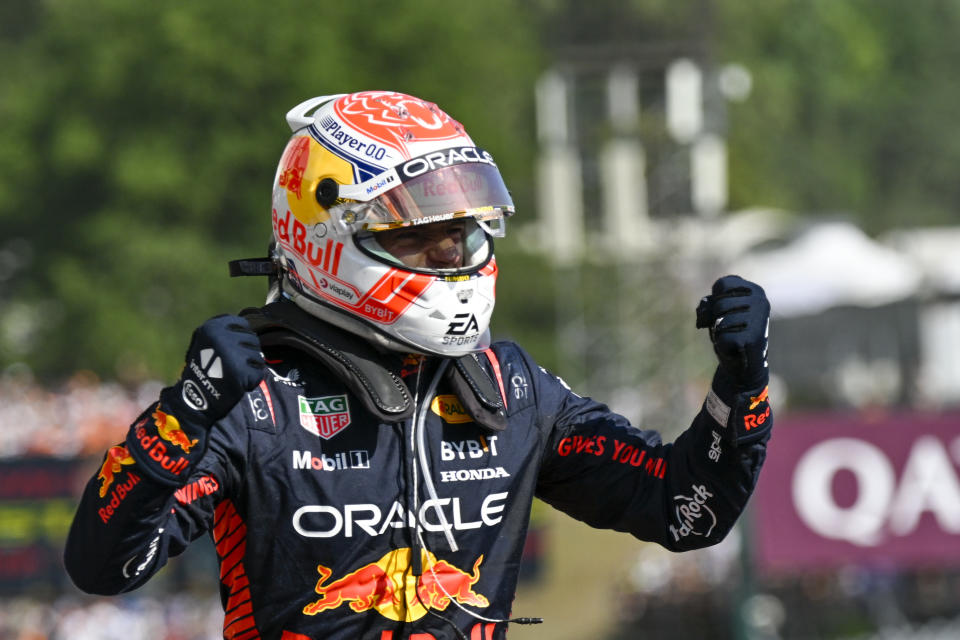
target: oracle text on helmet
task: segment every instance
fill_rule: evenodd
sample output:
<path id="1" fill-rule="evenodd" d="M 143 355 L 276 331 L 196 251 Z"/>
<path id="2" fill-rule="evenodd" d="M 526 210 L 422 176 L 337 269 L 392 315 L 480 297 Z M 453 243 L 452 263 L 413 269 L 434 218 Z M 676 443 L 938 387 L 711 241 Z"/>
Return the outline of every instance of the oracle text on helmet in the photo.
<path id="1" fill-rule="evenodd" d="M 403 181 L 412 179 L 430 171 L 459 164 L 472 163 L 482 163 L 497 167 L 490 153 L 476 147 L 454 147 L 443 151 L 433 152 L 410 160 L 400 166 L 398 171 Z"/>

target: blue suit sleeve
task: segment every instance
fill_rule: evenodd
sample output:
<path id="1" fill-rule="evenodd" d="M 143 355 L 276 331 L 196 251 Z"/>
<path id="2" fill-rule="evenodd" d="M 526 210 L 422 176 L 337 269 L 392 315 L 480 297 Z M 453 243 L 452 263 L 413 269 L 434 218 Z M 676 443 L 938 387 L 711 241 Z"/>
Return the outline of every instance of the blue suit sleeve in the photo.
<path id="1" fill-rule="evenodd" d="M 545 448 L 537 489 L 538 497 L 562 511 L 594 527 L 628 532 L 640 539 L 658 543 L 671 550 L 679 551 L 705 547 L 719 542 L 729 532 L 746 505 L 756 483 L 765 454 L 765 438 L 738 445 L 705 404 L 689 426 L 674 442 L 664 444 L 658 432 L 637 428 L 604 405 L 592 399 L 578 396 L 556 377 L 540 368 L 536 378 L 537 403 L 543 424 Z"/>
<path id="2" fill-rule="evenodd" d="M 138 471 L 136 463 L 123 443 L 108 449 L 98 472 L 86 485 L 65 543 L 64 562 L 68 574 L 79 589 L 92 594 L 111 595 L 136 589 L 162 568 L 170 557 L 180 554 L 191 542 L 213 528 L 218 503 L 240 477 L 237 469 L 227 462 L 243 458 L 229 453 L 243 445 L 243 438 L 230 435 L 230 431 L 217 425 L 212 429 L 209 446 L 203 456 L 189 471 L 181 487 L 172 487 L 154 482 Z"/>

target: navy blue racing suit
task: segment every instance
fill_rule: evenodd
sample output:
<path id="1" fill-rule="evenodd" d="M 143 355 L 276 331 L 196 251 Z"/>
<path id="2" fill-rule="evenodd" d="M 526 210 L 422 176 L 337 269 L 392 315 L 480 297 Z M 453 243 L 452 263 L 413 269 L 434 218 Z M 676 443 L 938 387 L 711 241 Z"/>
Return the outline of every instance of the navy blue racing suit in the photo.
<path id="1" fill-rule="evenodd" d="M 305 352 L 285 347 L 264 350 L 269 366 L 265 379 L 213 427 L 204 457 L 183 472 L 182 487 L 163 486 L 142 475 L 122 444 L 112 448 L 85 490 L 64 550 L 67 570 L 78 587 L 90 593 L 113 594 L 135 590 L 199 536 L 211 535 L 219 560 L 225 638 L 419 640 L 459 637 L 482 640 L 506 637 L 532 501 L 536 497 L 591 526 L 619 530 L 678 552 L 715 544 L 726 535 L 745 506 L 758 478 L 771 421 L 765 395 L 746 398 L 753 424 L 766 421 L 767 430 L 744 441 L 728 433 L 744 415 L 731 408 L 738 400 L 711 393 L 689 428 L 673 443 L 663 444 L 657 432 L 639 429 L 598 401 L 577 395 L 512 342 L 497 342 L 478 359 L 506 402 L 506 429 L 492 430 L 476 423 L 440 372 L 447 364 L 441 358 L 412 359 L 384 353 L 381 365 L 405 379 L 414 401 L 414 417 L 393 423 L 376 418 L 340 378 Z M 150 406 L 133 426 L 156 418 Z"/>

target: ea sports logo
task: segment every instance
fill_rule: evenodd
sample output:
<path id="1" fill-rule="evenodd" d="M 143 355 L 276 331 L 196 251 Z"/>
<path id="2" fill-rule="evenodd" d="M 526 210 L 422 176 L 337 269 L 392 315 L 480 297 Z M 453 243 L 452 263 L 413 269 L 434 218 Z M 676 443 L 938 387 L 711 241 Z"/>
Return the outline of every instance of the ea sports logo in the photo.
<path id="1" fill-rule="evenodd" d="M 466 313 L 462 313 L 454 315 L 454 320 L 448 324 L 447 335 L 463 336 L 471 332 L 479 332 L 479 324 L 474 314 Z"/>

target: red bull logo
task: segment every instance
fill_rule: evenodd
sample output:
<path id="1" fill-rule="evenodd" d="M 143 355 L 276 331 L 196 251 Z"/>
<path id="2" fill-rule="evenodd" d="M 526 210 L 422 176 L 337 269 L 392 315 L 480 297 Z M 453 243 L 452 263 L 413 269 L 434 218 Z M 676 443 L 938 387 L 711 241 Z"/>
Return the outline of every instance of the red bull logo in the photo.
<path id="1" fill-rule="evenodd" d="M 190 440 L 186 434 L 181 428 L 178 421 L 173 415 L 163 412 L 158 406 L 152 415 L 156 427 L 161 438 L 180 448 L 185 453 L 189 454 L 193 446 L 197 444 L 198 439 Z"/>
<path id="2" fill-rule="evenodd" d="M 751 403 L 749 406 L 749 410 L 754 410 L 760 403 L 768 400 L 768 387 L 765 387 L 760 394 L 760 395 L 755 397 L 751 396 Z"/>
<path id="3" fill-rule="evenodd" d="M 744 417 L 744 426 L 747 431 L 762 426 L 770 416 L 771 412 L 771 408 L 768 404 L 764 410 L 758 414 L 746 414 Z M 768 387 L 765 387 L 761 393 L 755 397 L 751 396 L 750 401 L 749 410 L 752 411 L 756 409 L 763 403 L 767 402 L 768 398 Z"/>
<path id="4" fill-rule="evenodd" d="M 390 551 L 378 560 L 331 582 L 332 571 L 321 564 L 317 568 L 320 577 L 314 591 L 321 597 L 303 608 L 303 614 L 314 615 L 346 604 L 355 612 L 374 610 L 390 620 L 411 622 L 423 618 L 430 609 L 445 610 L 453 600 L 461 604 L 477 607 L 489 607 L 489 599 L 473 590 L 480 576 L 479 568 L 484 556 L 477 557 L 470 574 L 444 560 L 438 560 L 434 554 L 425 550 L 421 551 L 423 574 L 417 577 L 411 571 L 411 548 L 404 548 Z"/>
<path id="5" fill-rule="evenodd" d="M 309 142 L 309 137 L 301 136 L 293 139 L 286 148 L 281 161 L 281 168 L 278 178 L 279 185 L 283 187 L 298 200 L 302 198 L 301 193 L 303 177 L 308 165 L 310 147 Z"/>
<path id="6" fill-rule="evenodd" d="M 403 379 L 421 370 L 424 360 L 423 356 L 416 354 L 407 354 L 404 358 L 401 367 L 400 375 Z"/>
<path id="7" fill-rule="evenodd" d="M 98 474 L 97 478 L 101 480 L 101 486 L 99 492 L 100 497 L 106 497 L 109 488 L 114 481 L 116 474 L 121 472 L 123 466 L 133 465 L 135 461 L 125 446 L 113 446 L 108 450 L 106 458 Z"/>
<path id="8" fill-rule="evenodd" d="M 483 559 L 483 554 L 476 559 L 470 575 L 444 560 L 438 561 L 434 564 L 429 565 L 421 578 L 418 590 L 418 602 L 432 608 L 443 610 L 454 600 L 459 603 L 476 607 L 486 607 L 490 604 L 486 597 L 475 592 L 472 587 L 479 579 L 479 567 Z"/>

